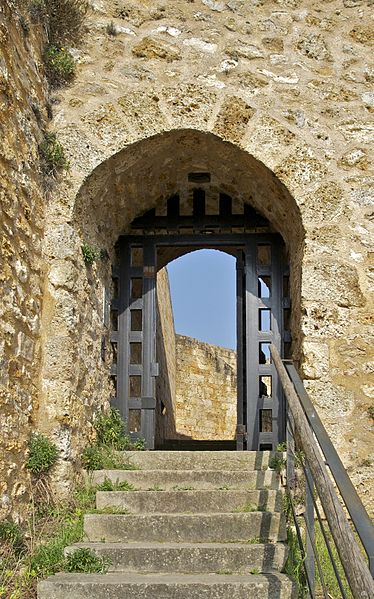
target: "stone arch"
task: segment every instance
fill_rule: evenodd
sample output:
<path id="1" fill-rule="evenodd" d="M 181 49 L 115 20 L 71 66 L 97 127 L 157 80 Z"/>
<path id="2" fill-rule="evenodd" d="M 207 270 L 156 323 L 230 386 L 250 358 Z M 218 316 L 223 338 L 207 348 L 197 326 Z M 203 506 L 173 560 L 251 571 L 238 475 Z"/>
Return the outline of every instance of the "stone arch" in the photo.
<path id="1" fill-rule="evenodd" d="M 228 141 L 218 134 L 193 128 L 184 128 L 163 132 L 134 142 L 101 162 L 83 182 L 74 200 L 65 210 L 68 224 L 57 224 L 65 218 L 51 218 L 45 247 L 51 259 L 47 295 L 44 308 L 44 356 L 41 405 L 45 405 L 51 413 L 59 412 L 57 422 L 54 426 L 55 435 L 61 446 L 67 446 L 65 467 L 83 441 L 74 434 L 75 430 L 86 430 L 88 436 L 93 415 L 106 403 L 110 393 L 108 378 L 108 365 L 101 360 L 100 339 L 105 333 L 102 320 L 103 289 L 110 284 L 109 263 L 99 262 L 86 271 L 79 255 L 79 246 L 86 241 L 105 251 L 112 259 L 114 244 L 119 235 L 125 234 L 132 220 L 157 205 L 160 200 L 176 192 L 188 193 L 188 172 L 193 171 L 206 171 L 212 174 L 209 188 L 212 194 L 220 190 L 249 204 L 269 220 L 273 229 L 281 234 L 289 251 L 292 277 L 293 325 L 295 357 L 300 358 L 304 350 L 302 325 L 311 318 L 305 316 L 301 302 L 302 289 L 306 289 L 314 304 L 318 304 L 324 290 L 332 284 L 328 272 L 322 273 L 320 286 L 318 265 L 313 263 L 313 284 L 308 283 L 308 278 L 301 275 L 305 266 L 303 208 L 305 188 L 296 201 L 295 196 L 306 168 L 308 183 L 316 177 L 308 172 L 318 168 L 308 153 L 300 151 L 297 161 L 273 170 L 258 159 L 259 151 L 250 152 L 251 143 L 243 144 L 240 140 Z M 55 243 L 61 234 L 66 235 L 69 251 L 61 253 Z M 310 207 L 308 203 L 304 212 L 307 224 Z M 288 182 L 294 196 L 286 187 L 281 178 Z M 54 210 L 61 210 L 61 202 Z M 340 293 L 332 290 L 335 297 Z"/>

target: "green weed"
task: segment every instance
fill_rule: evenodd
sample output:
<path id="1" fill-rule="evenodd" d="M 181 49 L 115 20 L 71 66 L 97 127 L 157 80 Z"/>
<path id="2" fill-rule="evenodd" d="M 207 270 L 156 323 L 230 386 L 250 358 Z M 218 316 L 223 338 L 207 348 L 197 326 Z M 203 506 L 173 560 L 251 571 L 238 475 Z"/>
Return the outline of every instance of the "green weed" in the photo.
<path id="1" fill-rule="evenodd" d="M 93 246 L 85 242 L 85 243 L 82 244 L 81 248 L 83 256 L 84 263 L 88 266 L 92 266 L 95 261 L 100 257 L 100 251 Z"/>
<path id="2" fill-rule="evenodd" d="M 97 435 L 97 439 L 98 445 L 107 446 L 119 451 L 138 449 L 144 449 L 144 440 L 141 439 L 135 442 L 132 442 L 129 436 L 125 434 L 125 424 L 118 410 L 112 407 L 108 412 L 99 415 L 95 420 L 94 425 Z"/>
<path id="3" fill-rule="evenodd" d="M 296 581 L 298 589 L 298 595 L 299 599 L 303 599 L 305 597 L 307 588 L 304 567 L 304 562 L 299 545 L 297 536 L 292 527 L 288 526 L 287 529 L 287 544 L 289 552 L 286 563 L 283 571 Z"/>
<path id="4" fill-rule="evenodd" d="M 114 484 L 110 479 L 106 478 L 105 478 L 104 482 L 97 486 L 97 491 L 134 491 L 136 490 L 134 486 L 127 481 L 123 481 L 119 482 L 118 479 Z"/>
<path id="5" fill-rule="evenodd" d="M 143 439 L 139 439 L 134 443 L 125 432 L 125 423 L 117 409 L 112 408 L 107 412 L 99 415 L 94 422 L 94 426 L 97 436 L 97 441 L 96 445 L 86 448 L 82 455 L 82 461 L 84 468 L 90 471 L 94 470 L 109 469 L 124 469 L 132 470 L 137 469 L 129 463 L 126 457 L 117 452 L 128 450 L 143 450 L 145 443 Z"/>
<path id="6" fill-rule="evenodd" d="M 269 459 L 269 468 L 274 470 L 279 474 L 281 474 L 284 470 L 286 466 L 286 460 L 283 456 L 277 455 L 273 456 Z"/>
<path id="7" fill-rule="evenodd" d="M 327 549 L 321 528 L 319 523 L 315 523 L 315 541 L 326 587 L 331 597 L 340 597 L 341 593 L 339 587 L 332 565 L 331 559 Z M 346 580 L 343 568 L 334 542 L 330 531 L 326 530 L 326 534 L 329 541 L 336 565 L 342 580 L 347 599 L 353 599 L 353 597 Z M 316 586 L 317 592 L 322 592 L 322 584 L 317 567 L 316 567 Z"/>
<path id="8" fill-rule="evenodd" d="M 287 450 L 287 446 L 286 442 L 282 442 L 277 445 L 276 450 L 278 452 L 285 452 Z"/>
<path id="9" fill-rule="evenodd" d="M 117 36 L 117 30 L 115 25 L 112 20 L 106 27 L 106 31 L 109 36 L 113 36 L 113 37 Z"/>
<path id="10" fill-rule="evenodd" d="M 111 562 L 109 559 L 98 556 L 90 548 L 78 548 L 67 555 L 65 559 L 64 570 L 68 572 L 93 573 L 99 573 L 103 574 L 107 572 Z"/>
<path id="11" fill-rule="evenodd" d="M 81 541 L 83 537 L 83 518 L 85 512 L 94 509 L 95 503 L 95 489 L 89 485 L 75 490 L 69 502 L 65 502 L 54 504 L 38 501 L 32 503 L 31 516 L 25 527 L 25 533 L 15 524 L 7 522 L 0 522 L 0 599 L 35 599 L 37 581 L 67 568 L 64 552 L 65 547 L 73 543 Z"/>
<path id="12" fill-rule="evenodd" d="M 126 457 L 109 447 L 99 446 L 95 446 L 91 447 L 85 448 L 82 454 L 82 464 L 85 469 L 89 471 L 100 470 L 113 470 L 117 469 L 126 470 L 136 470 L 135 466 L 129 463 Z"/>
<path id="13" fill-rule="evenodd" d="M 69 163 L 66 158 L 63 147 L 58 141 L 55 133 L 47 132 L 44 135 L 44 139 L 39 148 L 40 156 L 41 156 L 46 174 L 55 175 L 59 172 L 69 169 Z"/>
<path id="14" fill-rule="evenodd" d="M 242 513 L 261 512 L 265 512 L 266 508 L 263 506 L 258 506 L 251 504 L 246 504 L 235 509 L 235 513 Z"/>
<path id="15" fill-rule="evenodd" d="M 46 47 L 44 54 L 44 60 L 47 78 L 52 87 L 58 87 L 71 81 L 74 79 L 76 70 L 76 64 L 70 52 L 64 47 L 54 45 L 50 45 Z"/>
<path id="16" fill-rule="evenodd" d="M 0 541 L 4 544 L 9 545 L 11 549 L 16 556 L 19 556 L 23 554 L 25 550 L 25 545 L 24 536 L 20 527 L 16 523 L 9 521 L 2 521 L 0 524 Z"/>
<path id="17" fill-rule="evenodd" d="M 28 450 L 29 454 L 26 464 L 26 468 L 30 470 L 34 475 L 39 476 L 48 472 L 56 462 L 58 458 L 58 448 L 46 437 L 39 433 L 32 433 L 30 438 Z"/>

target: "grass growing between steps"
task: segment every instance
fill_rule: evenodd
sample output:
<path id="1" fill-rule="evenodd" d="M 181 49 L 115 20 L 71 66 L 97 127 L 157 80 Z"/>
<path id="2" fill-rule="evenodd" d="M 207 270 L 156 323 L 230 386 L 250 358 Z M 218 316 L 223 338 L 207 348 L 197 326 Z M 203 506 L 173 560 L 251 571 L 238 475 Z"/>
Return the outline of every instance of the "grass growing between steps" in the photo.
<path id="1" fill-rule="evenodd" d="M 296 534 L 293 527 L 288 527 L 287 534 L 287 542 L 289 549 L 289 553 L 284 572 L 293 578 L 298 583 L 298 599 L 305 599 L 307 596 L 307 583 L 304 568 L 303 561 Z M 315 522 L 315 542 L 325 585 L 329 599 L 341 599 L 342 595 L 334 571 L 332 563 L 319 523 Z M 354 598 L 349 588 L 339 556 L 330 532 L 326 530 L 328 538 L 337 567 L 339 573 L 342 580 L 344 589 L 347 599 L 354 599 Z M 316 580 L 315 587 L 315 595 L 316 599 L 323 599 L 325 596 L 319 572 L 315 563 Z M 303 519 L 299 517 L 299 525 L 302 532 L 303 542 L 305 547 L 305 525 Z"/>
<path id="2" fill-rule="evenodd" d="M 91 551 L 77 552 L 65 557 L 64 552 L 65 547 L 83 540 L 83 521 L 85 513 L 96 513 L 95 506 L 95 495 L 97 488 L 92 485 L 76 489 L 69 501 L 57 503 L 37 502 L 32 503 L 29 518 L 22 529 L 13 523 L 5 522 L 0 523 L 0 599 L 36 599 L 36 587 L 38 581 L 60 571 L 103 572 L 108 568 L 108 563 L 94 555 Z"/>
<path id="3" fill-rule="evenodd" d="M 252 504 L 246 504 L 242 506 L 240 506 L 234 510 L 234 513 L 244 513 L 261 512 L 265 512 L 267 511 L 265 507 L 263 506 L 259 506 Z"/>

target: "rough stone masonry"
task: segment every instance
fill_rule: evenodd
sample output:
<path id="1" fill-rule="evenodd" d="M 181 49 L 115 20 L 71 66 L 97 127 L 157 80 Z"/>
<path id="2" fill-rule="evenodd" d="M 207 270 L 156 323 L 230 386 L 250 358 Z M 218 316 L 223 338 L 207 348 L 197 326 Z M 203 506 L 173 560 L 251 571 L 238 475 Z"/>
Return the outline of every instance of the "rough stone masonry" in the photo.
<path id="1" fill-rule="evenodd" d="M 91 0 L 84 43 L 71 51 L 78 63 L 77 79 L 68 87 L 52 92 L 53 119 L 50 125 L 65 148 L 71 168 L 52 188 L 46 188 L 39 168 L 38 146 L 47 116 L 47 93 L 42 62 L 43 30 L 35 25 L 26 36 L 18 2 L 3 0 L 0 11 L 0 60 L 1 294 L 0 353 L 1 375 L 0 500 L 1 514 L 21 515 L 30 484 L 24 467 L 27 442 L 31 427 L 45 432 L 58 444 L 61 458 L 54 474 L 63 492 L 79 473 L 79 454 L 93 436 L 92 420 L 110 396 L 110 355 L 101 360 L 101 337 L 109 335 L 102 318 L 103 289 L 110 286 L 110 266 L 117 237 L 127 231 L 131 220 L 174 192 L 185 193 L 186 174 L 192 169 L 212 172 L 212 190 L 221 189 L 258 209 L 283 237 L 289 253 L 291 270 L 293 353 L 300 365 L 308 389 L 366 506 L 373 494 L 373 420 L 367 412 L 374 402 L 372 331 L 373 305 L 373 251 L 372 164 L 369 150 L 373 132 L 373 5 L 369 0 L 227 0 L 141 0 Z M 84 241 L 106 250 L 110 259 L 87 270 L 80 248 Z M 117 35 L 108 35 L 107 27 L 112 21 Z"/>

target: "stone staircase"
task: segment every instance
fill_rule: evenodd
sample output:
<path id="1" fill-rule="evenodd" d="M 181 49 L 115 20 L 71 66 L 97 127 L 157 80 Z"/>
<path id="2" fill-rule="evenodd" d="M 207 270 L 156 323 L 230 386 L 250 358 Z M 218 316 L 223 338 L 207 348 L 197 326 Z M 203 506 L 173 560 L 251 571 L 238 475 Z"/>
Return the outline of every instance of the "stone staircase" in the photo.
<path id="1" fill-rule="evenodd" d="M 99 484 L 109 478 L 113 483 L 127 481 L 136 491 L 99 491 L 96 496 L 97 508 L 103 512 L 85 515 L 84 528 L 87 541 L 66 549 L 70 552 L 78 547 L 89 547 L 99 555 L 110 559 L 111 565 L 107 574 L 74 574 L 60 573 L 38 584 L 38 599 L 115 599 L 294 599 L 298 596 L 296 586 L 282 571 L 287 555 L 285 523 L 282 508 L 283 493 L 276 473 L 268 469 L 270 452 L 194 451 L 155 451 L 151 452 L 128 452 L 129 460 L 138 470 L 94 472 L 93 482 Z"/>

